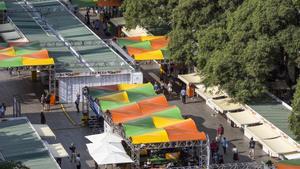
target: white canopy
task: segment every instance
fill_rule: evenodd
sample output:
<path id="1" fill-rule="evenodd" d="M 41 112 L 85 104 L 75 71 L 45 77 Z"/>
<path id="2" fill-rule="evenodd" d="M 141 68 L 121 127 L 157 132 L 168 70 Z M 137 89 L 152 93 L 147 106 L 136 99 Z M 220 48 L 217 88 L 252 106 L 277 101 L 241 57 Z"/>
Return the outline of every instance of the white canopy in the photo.
<path id="1" fill-rule="evenodd" d="M 68 154 L 61 143 L 56 143 L 58 144 L 46 144 L 46 145 L 48 148 L 50 152 L 53 156 L 53 157 L 58 158 L 68 157 L 69 156 Z"/>
<path id="2" fill-rule="evenodd" d="M 187 85 L 191 84 L 190 83 L 194 84 L 198 84 L 202 82 L 203 78 L 204 77 L 201 77 L 199 73 L 191 73 L 189 74 L 184 74 L 178 75 L 178 78 L 182 81 Z"/>
<path id="3" fill-rule="evenodd" d="M 50 129 L 48 125 L 44 124 L 32 124 L 35 130 L 36 130 L 40 137 L 55 137 L 55 135 L 51 129 Z"/>
<path id="4" fill-rule="evenodd" d="M 199 95 L 204 99 L 206 100 L 220 97 L 225 96 L 226 96 L 224 92 L 220 90 L 219 89 L 217 86 L 212 87 L 208 87 L 206 88 L 204 84 L 200 84 L 196 85 L 196 87 L 195 92 Z"/>
<path id="5" fill-rule="evenodd" d="M 134 29 L 129 29 L 128 31 L 126 27 L 122 27 L 122 31 L 127 37 L 142 36 L 147 36 L 151 35 L 151 33 L 147 33 L 149 32 L 145 29 L 139 26 L 138 26 Z"/>
<path id="6" fill-rule="evenodd" d="M 248 127 L 245 128 L 245 134 L 247 134 L 250 136 L 248 137 L 252 137 L 256 140 L 261 140 L 275 138 L 280 136 L 278 132 L 270 126 L 267 124 L 264 124 L 260 125 Z"/>
<path id="7" fill-rule="evenodd" d="M 255 113 L 251 112 L 252 111 L 246 109 L 246 110 L 239 112 L 234 112 L 232 113 L 230 112 L 226 114 L 227 118 L 228 118 L 232 121 L 239 127 L 243 126 L 241 125 L 246 125 L 258 123 L 260 122 L 260 118 L 259 120 L 255 115 Z"/>
<path id="8" fill-rule="evenodd" d="M 296 159 L 300 159 L 300 152 L 293 152 L 295 153 L 284 154 L 284 157 L 289 160 Z"/>
<path id="9" fill-rule="evenodd" d="M 97 163 L 98 165 L 111 164 L 128 163 L 132 163 L 133 161 L 127 154 L 124 149 L 121 143 L 109 143 L 106 142 L 102 143 L 91 143 L 87 144 L 87 146 L 89 153 L 92 157 Z"/>
<path id="10" fill-rule="evenodd" d="M 86 136 L 85 137 L 93 143 L 104 142 L 109 142 L 107 143 L 114 142 L 120 142 L 124 139 L 118 135 L 114 133 L 106 132 L 105 132 L 101 134 L 98 134 Z"/>
<path id="11" fill-rule="evenodd" d="M 209 100 L 209 101 L 214 108 L 223 113 L 227 111 L 233 111 L 237 110 L 242 109 L 242 106 L 238 103 L 234 103 L 231 98 L 226 98 L 222 99 L 213 99 Z"/>
<path id="12" fill-rule="evenodd" d="M 269 139 L 263 140 L 263 146 L 265 146 L 272 150 L 274 152 L 278 154 L 282 154 L 286 153 L 297 152 L 299 149 L 296 145 L 289 143 L 287 139 L 285 139 L 282 137 L 277 137 L 279 138 Z"/>

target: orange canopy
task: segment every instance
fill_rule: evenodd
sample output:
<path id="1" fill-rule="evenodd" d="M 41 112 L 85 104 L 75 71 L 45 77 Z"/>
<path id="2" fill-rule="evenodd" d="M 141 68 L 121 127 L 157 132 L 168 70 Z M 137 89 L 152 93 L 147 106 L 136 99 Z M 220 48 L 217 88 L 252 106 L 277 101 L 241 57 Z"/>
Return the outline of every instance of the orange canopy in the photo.
<path id="1" fill-rule="evenodd" d="M 98 6 L 103 7 L 115 7 L 113 6 L 117 7 L 121 6 L 121 0 L 98 0 Z"/>
<path id="2" fill-rule="evenodd" d="M 157 39 L 155 39 L 150 41 L 151 43 L 152 49 L 159 49 L 167 47 L 169 42 L 169 38 L 165 37 Z"/>
<path id="3" fill-rule="evenodd" d="M 140 101 L 136 103 L 121 107 L 116 109 L 110 110 L 111 116 L 112 114 L 112 119 L 115 124 L 123 123 L 128 121 L 144 117 L 153 113 L 156 112 L 164 110 L 174 106 L 169 106 L 165 96 L 161 95 L 158 96 Z"/>
<path id="4" fill-rule="evenodd" d="M 23 57 L 34 58 L 42 59 L 45 58 L 43 59 L 49 58 L 48 50 L 43 49 L 45 50 L 40 50 L 40 51 L 29 54 L 23 55 Z"/>
<path id="5" fill-rule="evenodd" d="M 137 48 L 128 46 L 127 49 L 127 51 L 130 56 L 142 53 L 150 51 L 150 50 L 145 49 L 141 48 Z"/>
<path id="6" fill-rule="evenodd" d="M 204 132 L 199 132 L 194 121 L 192 119 L 188 119 L 181 122 L 171 126 L 165 127 L 166 132 L 167 130 L 168 136 L 170 141 L 179 141 L 196 140 L 206 140 L 206 136 Z"/>

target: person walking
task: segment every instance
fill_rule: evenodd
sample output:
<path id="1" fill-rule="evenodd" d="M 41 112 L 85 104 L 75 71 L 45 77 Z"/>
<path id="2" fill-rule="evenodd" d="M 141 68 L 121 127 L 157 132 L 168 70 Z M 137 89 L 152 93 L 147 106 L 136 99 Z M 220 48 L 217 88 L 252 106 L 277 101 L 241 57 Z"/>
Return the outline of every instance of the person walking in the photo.
<path id="1" fill-rule="evenodd" d="M 80 112 L 79 108 L 80 98 L 80 94 L 77 94 L 76 97 L 75 104 L 77 112 L 78 114 Z"/>
<path id="2" fill-rule="evenodd" d="M 75 162 L 76 158 L 76 148 L 74 144 L 75 143 L 71 143 L 71 146 L 69 148 L 71 152 L 71 155 L 70 162 Z"/>
<path id="3" fill-rule="evenodd" d="M 221 143 L 223 150 L 224 154 L 226 154 L 226 151 L 228 147 L 228 142 L 226 138 L 227 137 L 223 137 L 222 141 L 221 139 Z"/>
<path id="4" fill-rule="evenodd" d="M 233 160 L 234 162 L 238 162 L 239 161 L 239 157 L 238 150 L 236 146 L 233 146 L 232 153 L 233 151 Z"/>
<path id="5" fill-rule="evenodd" d="M 221 123 L 217 129 L 217 134 L 218 140 L 222 140 L 221 139 L 224 134 L 224 128 L 222 124 Z"/>
<path id="6" fill-rule="evenodd" d="M 167 87 L 167 89 L 170 97 L 172 95 L 173 87 L 173 86 L 171 82 L 172 81 L 169 81 Z"/>
<path id="7" fill-rule="evenodd" d="M 181 100 L 183 104 L 186 104 L 186 92 L 185 88 L 182 88 L 180 92 L 180 94 Z"/>
<path id="8" fill-rule="evenodd" d="M 44 93 L 41 95 L 40 102 L 43 108 L 44 111 L 45 109 L 45 105 L 46 99 Z"/>
<path id="9" fill-rule="evenodd" d="M 40 118 L 41 124 L 46 124 L 46 118 L 44 113 L 43 110 L 40 114 Z"/>
<path id="10" fill-rule="evenodd" d="M 249 143 L 249 156 L 253 161 L 255 158 L 255 142 L 252 136 Z"/>
<path id="11" fill-rule="evenodd" d="M 77 169 L 81 169 L 81 163 L 80 158 L 80 154 L 78 152 L 76 159 L 76 167 Z"/>
<path id="12" fill-rule="evenodd" d="M 154 89 L 156 93 L 158 93 L 160 89 L 160 87 L 156 81 L 154 84 Z"/>
<path id="13" fill-rule="evenodd" d="M 4 118 L 5 114 L 4 115 L 5 111 L 4 109 L 5 109 L 3 105 L 1 103 L 0 108 L 0 118 Z"/>

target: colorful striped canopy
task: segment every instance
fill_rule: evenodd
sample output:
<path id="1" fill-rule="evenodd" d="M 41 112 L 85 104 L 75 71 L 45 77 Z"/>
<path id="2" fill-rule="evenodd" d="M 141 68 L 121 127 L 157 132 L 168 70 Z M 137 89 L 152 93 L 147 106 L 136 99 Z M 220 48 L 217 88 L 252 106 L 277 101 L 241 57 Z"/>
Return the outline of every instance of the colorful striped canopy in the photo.
<path id="1" fill-rule="evenodd" d="M 124 84 L 89 88 L 89 92 L 92 97 L 99 99 L 100 106 L 103 111 L 108 110 L 112 120 L 115 125 L 121 124 L 123 126 L 126 137 L 131 139 L 133 144 L 155 143 L 180 141 L 199 140 L 206 140 L 206 136 L 204 132 L 199 132 L 195 123 L 192 119 L 185 119 L 182 117 L 180 109 L 176 106 L 170 106 L 167 101 L 164 95 L 156 95 L 151 83 L 145 84 Z"/>
<path id="2" fill-rule="evenodd" d="M 300 169 L 300 161 L 299 159 L 296 159 L 292 160 L 287 160 L 279 161 L 276 165 L 277 169 Z"/>
<path id="3" fill-rule="evenodd" d="M 140 37 L 131 37 L 121 38 L 117 39 L 117 43 L 122 47 L 126 47 L 128 54 L 132 56 L 135 60 L 139 61 L 148 60 L 162 60 L 165 58 L 169 57 L 169 53 L 167 47 L 170 39 L 165 36 L 142 36 Z"/>
<path id="4" fill-rule="evenodd" d="M 0 67 L 3 68 L 14 67 L 33 66 L 53 65 L 55 63 L 54 62 L 53 58 L 50 58 L 47 50 L 43 49 L 44 50 L 40 50 L 28 49 L 20 47 L 9 47 L 0 50 Z"/>

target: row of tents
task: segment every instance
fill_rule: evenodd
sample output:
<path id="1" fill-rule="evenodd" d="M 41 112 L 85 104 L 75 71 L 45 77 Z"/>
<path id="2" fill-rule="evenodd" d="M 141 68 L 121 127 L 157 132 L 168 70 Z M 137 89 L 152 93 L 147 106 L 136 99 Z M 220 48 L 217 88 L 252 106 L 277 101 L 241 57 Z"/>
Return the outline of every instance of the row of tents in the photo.
<path id="1" fill-rule="evenodd" d="M 154 60 L 163 60 L 170 57 L 170 53 L 168 49 L 168 45 L 170 40 L 167 36 L 138 36 L 136 37 L 132 37 L 118 38 L 117 40 L 117 44 L 124 49 L 128 51 L 126 52 L 131 56 L 137 61 Z"/>
<path id="2" fill-rule="evenodd" d="M 199 140 L 206 141 L 206 134 L 199 131 L 193 119 L 184 119 L 179 108 L 176 106 L 169 105 L 164 95 L 157 95 L 155 92 L 151 83 L 146 84 L 126 84 L 97 87 L 89 87 L 89 94 L 100 106 L 102 111 L 110 115 L 114 125 L 122 125 L 126 137 L 131 140 L 133 144 L 162 143 L 167 142 Z"/>
<path id="3" fill-rule="evenodd" d="M 289 130 L 287 121 L 288 117 L 291 113 L 291 109 L 280 100 L 269 94 L 264 95 L 262 98 L 254 99 L 246 104 L 242 104 L 235 102 L 223 91 L 218 86 L 206 88 L 203 82 L 203 76 L 199 73 L 193 73 L 180 75 L 177 77 L 188 86 L 192 83 L 196 86 L 195 92 L 205 100 L 208 106 L 212 108 L 217 113 L 221 113 L 231 122 L 233 126 L 241 128 L 244 132 L 245 136 L 249 138 L 253 137 L 255 141 L 262 145 L 264 151 L 270 155 L 270 156 L 277 157 L 284 159 L 300 159 L 299 148 L 299 144 L 294 140 L 293 134 Z"/>

